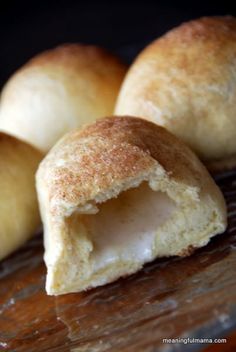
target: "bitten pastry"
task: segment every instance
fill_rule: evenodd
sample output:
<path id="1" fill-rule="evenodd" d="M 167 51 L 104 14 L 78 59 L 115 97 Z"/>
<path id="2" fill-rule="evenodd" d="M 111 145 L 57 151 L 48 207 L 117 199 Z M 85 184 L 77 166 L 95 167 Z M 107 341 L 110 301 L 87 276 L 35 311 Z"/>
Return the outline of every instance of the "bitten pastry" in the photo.
<path id="1" fill-rule="evenodd" d="M 72 129 L 112 113 L 120 86 L 126 71 L 126 66 L 113 55 L 98 47 L 79 44 L 66 44 L 40 54 L 32 59 L 12 76 L 3 88 L 0 105 L 0 129 L 24 140 L 43 152 L 47 152 L 59 138 Z"/>
<path id="2" fill-rule="evenodd" d="M 11 253 L 19 247 L 37 231 L 40 225 L 40 218 L 38 209 L 38 205 L 35 186 L 35 172 L 42 157 L 41 153 L 26 143 L 19 140 L 4 133 L 0 133 L 0 217 L 0 259 L 2 259 Z"/>
<path id="3" fill-rule="evenodd" d="M 232 17 L 206 17 L 185 23 L 169 32 L 143 50 L 131 67 L 124 81 L 115 111 L 116 114 L 124 115 L 128 114 L 143 117 L 165 127 L 184 141 L 196 152 L 209 168 L 214 169 L 229 168 L 236 165 L 236 19 Z"/>
<path id="4" fill-rule="evenodd" d="M 143 119 L 127 117 L 113 117 L 102 119 L 82 129 L 71 132 L 61 139 L 40 164 L 37 174 L 37 189 L 44 226 L 45 250 L 45 260 L 47 267 L 46 289 L 48 294 L 54 295 L 79 291 L 108 283 L 120 277 L 136 272 L 146 263 L 157 257 L 178 255 L 185 256 L 191 253 L 194 248 L 206 245 L 211 237 L 224 231 L 226 227 L 226 210 L 223 196 L 206 169 L 191 150 L 165 129 Z"/>

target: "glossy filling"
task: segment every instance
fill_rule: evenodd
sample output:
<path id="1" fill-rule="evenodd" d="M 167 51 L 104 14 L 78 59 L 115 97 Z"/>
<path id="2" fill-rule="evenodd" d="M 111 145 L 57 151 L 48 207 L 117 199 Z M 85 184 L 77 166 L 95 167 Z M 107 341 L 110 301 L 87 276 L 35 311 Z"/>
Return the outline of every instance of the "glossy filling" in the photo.
<path id="1" fill-rule="evenodd" d="M 164 193 L 159 191 L 153 191 L 145 182 L 137 188 L 131 189 L 122 193 L 117 197 L 99 205 L 99 213 L 92 215 L 87 215 L 85 220 L 89 229 L 89 234 L 93 243 L 94 248 L 91 254 L 91 261 L 94 271 L 96 271 L 116 261 L 135 261 L 144 263 L 152 259 L 155 234 L 160 226 L 164 224 L 172 214 L 176 207 L 175 203 Z"/>

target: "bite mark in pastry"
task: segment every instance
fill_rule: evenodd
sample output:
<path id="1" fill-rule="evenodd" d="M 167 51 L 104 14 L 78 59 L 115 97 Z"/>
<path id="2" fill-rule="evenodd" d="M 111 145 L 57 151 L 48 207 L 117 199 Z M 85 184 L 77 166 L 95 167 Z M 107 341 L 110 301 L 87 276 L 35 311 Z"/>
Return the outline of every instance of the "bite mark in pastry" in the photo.
<path id="1" fill-rule="evenodd" d="M 226 210 L 223 196 L 206 169 L 192 151 L 174 136 L 163 128 L 140 118 L 129 117 L 112 117 L 103 119 L 82 129 L 71 132 L 61 139 L 40 164 L 37 174 L 37 187 L 45 234 L 45 259 L 48 271 L 46 285 L 47 293 L 55 295 L 78 291 L 108 283 L 122 276 L 136 272 L 146 263 L 158 257 L 189 254 L 193 249 L 206 245 L 211 237 L 224 231 L 226 227 Z"/>

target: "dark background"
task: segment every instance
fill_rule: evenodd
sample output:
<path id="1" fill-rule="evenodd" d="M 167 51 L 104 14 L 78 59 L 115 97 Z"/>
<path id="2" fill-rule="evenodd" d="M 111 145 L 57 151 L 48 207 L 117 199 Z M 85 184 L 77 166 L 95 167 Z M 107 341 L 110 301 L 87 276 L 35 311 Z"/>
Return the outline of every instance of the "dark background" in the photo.
<path id="1" fill-rule="evenodd" d="M 219 3 L 210 3 L 206 1 L 191 2 L 179 1 L 175 3 L 168 1 L 114 1 L 75 1 L 70 0 L 64 1 L 18 1 L 11 0 L 5 1 L 0 0 L 0 88 L 12 72 L 13 72 L 35 54 L 43 50 L 65 42 L 83 42 L 101 45 L 119 54 L 125 61 L 130 62 L 135 55 L 150 41 L 182 22 L 205 15 L 236 15 L 234 1 L 228 3 L 223 0 Z"/>

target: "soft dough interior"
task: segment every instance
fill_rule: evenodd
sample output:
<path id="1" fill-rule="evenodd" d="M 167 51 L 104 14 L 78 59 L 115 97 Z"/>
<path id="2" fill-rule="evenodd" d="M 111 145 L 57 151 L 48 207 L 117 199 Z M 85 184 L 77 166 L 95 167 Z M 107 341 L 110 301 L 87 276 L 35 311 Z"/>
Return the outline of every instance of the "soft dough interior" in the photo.
<path id="1" fill-rule="evenodd" d="M 91 263 L 93 266 L 93 271 L 99 270 L 117 261 L 127 262 L 131 261 L 135 261 L 144 263 L 152 259 L 155 254 L 153 252 L 155 234 L 160 227 L 169 219 L 176 207 L 174 201 L 169 198 L 166 193 L 152 190 L 147 183 L 143 183 L 137 188 L 131 189 L 122 193 L 117 197 L 100 204 L 98 213 L 91 215 L 86 215 L 84 219 L 88 228 L 90 238 L 93 243 L 94 248 L 91 254 Z"/>

